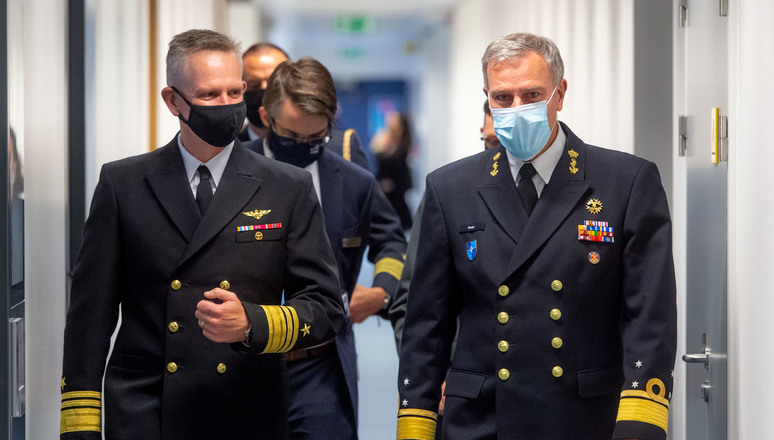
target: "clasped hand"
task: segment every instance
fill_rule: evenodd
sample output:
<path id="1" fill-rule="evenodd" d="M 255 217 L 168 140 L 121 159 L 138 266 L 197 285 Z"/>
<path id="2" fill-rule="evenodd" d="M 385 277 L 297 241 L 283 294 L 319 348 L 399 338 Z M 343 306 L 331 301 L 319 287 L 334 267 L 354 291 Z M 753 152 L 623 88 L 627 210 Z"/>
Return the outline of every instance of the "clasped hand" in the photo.
<path id="1" fill-rule="evenodd" d="M 235 293 L 219 288 L 204 292 L 205 299 L 198 302 L 195 315 L 205 337 L 215 342 L 222 342 L 229 343 L 243 341 L 245 337 L 245 333 L 250 327 L 249 320 L 241 302 Z"/>

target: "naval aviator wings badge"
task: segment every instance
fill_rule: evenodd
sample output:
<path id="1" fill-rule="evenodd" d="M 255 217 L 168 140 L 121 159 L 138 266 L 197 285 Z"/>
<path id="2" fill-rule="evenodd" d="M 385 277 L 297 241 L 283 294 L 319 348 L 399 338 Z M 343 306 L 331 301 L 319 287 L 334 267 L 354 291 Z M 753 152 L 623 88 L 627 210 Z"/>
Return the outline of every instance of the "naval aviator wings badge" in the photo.
<path id="1" fill-rule="evenodd" d="M 257 210 L 243 212 L 244 215 L 254 218 L 256 220 L 258 220 L 265 215 L 271 212 L 271 210 L 261 210 L 255 209 Z"/>
<path id="2" fill-rule="evenodd" d="M 466 250 L 467 256 L 470 261 L 473 261 L 477 253 L 477 240 L 472 240 L 474 241 L 468 242 L 466 244 Z"/>

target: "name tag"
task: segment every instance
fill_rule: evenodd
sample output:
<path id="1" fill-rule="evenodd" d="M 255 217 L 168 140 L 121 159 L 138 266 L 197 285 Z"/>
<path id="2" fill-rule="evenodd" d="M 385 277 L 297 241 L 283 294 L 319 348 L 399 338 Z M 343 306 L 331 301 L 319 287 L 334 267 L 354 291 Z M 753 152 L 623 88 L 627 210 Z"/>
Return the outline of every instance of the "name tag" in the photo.
<path id="1" fill-rule="evenodd" d="M 343 238 L 342 241 L 342 248 L 353 248 L 360 247 L 362 242 L 362 237 L 352 237 L 348 238 Z"/>

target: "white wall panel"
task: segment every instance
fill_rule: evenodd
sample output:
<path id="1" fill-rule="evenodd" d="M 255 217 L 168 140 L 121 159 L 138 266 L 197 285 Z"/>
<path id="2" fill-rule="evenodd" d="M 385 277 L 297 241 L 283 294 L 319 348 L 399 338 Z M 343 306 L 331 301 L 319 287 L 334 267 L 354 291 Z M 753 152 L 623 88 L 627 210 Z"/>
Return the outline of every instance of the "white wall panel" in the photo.
<path id="1" fill-rule="evenodd" d="M 60 386 L 65 305 L 66 173 L 67 128 L 66 31 L 66 0 L 24 0 L 24 8 L 25 140 L 25 221 L 26 365 L 26 438 L 31 439 L 53 439 L 59 436 Z"/>
<path id="2" fill-rule="evenodd" d="M 94 40 L 87 44 L 93 44 L 93 62 L 93 70 L 88 73 L 86 86 L 92 99 L 86 103 L 89 109 L 88 136 L 93 142 L 89 142 L 90 149 L 86 152 L 94 165 L 87 169 L 87 197 L 89 201 L 98 177 L 99 170 L 104 163 L 148 151 L 149 110 L 148 103 L 148 73 L 149 69 L 148 52 L 148 0 L 130 2 L 119 0 L 91 0 L 89 4 L 89 13 L 92 17 Z"/>
<path id="3" fill-rule="evenodd" d="M 769 0 L 744 0 L 732 3 L 729 18 L 734 32 L 730 33 L 733 73 L 730 89 L 732 108 L 729 131 L 729 228 L 733 235 L 729 247 L 730 264 L 729 269 L 729 304 L 737 303 L 738 335 L 734 338 L 734 328 L 729 330 L 729 347 L 737 346 L 738 359 L 730 359 L 737 367 L 730 387 L 738 386 L 738 408 L 729 407 L 738 420 L 737 432 L 731 431 L 730 439 L 774 439 L 774 403 L 770 397 L 774 392 L 774 383 L 769 378 L 769 371 L 774 362 L 774 352 L 770 341 L 774 331 L 774 322 L 771 318 L 774 302 L 770 278 L 774 259 L 774 195 L 771 172 L 774 156 L 771 140 L 771 104 L 774 100 L 774 91 L 768 86 L 774 67 L 772 55 L 774 31 L 770 24 L 774 18 L 774 4 Z"/>

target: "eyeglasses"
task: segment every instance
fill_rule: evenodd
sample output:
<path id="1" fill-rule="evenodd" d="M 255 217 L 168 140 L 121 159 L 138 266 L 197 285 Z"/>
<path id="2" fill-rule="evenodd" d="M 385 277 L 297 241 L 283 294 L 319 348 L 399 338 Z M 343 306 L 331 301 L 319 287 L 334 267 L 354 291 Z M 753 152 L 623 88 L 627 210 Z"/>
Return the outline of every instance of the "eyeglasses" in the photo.
<path id="1" fill-rule="evenodd" d="M 487 149 L 491 149 L 499 147 L 501 145 L 499 139 L 496 137 L 481 137 L 480 139 L 484 142 L 485 146 Z"/>
<path id="2" fill-rule="evenodd" d="M 325 135 L 321 137 L 312 138 L 306 137 L 301 137 L 285 136 L 281 135 L 277 132 L 279 127 L 272 121 L 273 131 L 279 146 L 285 148 L 291 148 L 303 143 L 307 144 L 310 148 L 323 147 L 330 141 L 331 137 L 330 135 Z"/>

